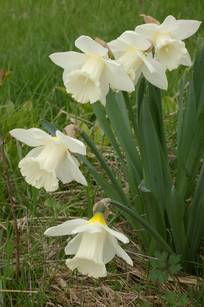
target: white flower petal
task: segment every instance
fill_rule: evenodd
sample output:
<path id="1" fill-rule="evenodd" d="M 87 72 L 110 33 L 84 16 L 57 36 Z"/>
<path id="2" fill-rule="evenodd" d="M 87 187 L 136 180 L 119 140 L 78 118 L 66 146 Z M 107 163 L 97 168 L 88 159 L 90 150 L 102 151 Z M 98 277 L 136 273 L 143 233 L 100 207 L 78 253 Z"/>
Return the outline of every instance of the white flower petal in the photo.
<path id="1" fill-rule="evenodd" d="M 32 157 L 32 158 L 36 158 L 42 151 L 44 147 L 45 146 L 41 146 L 34 148 L 30 150 L 26 156 L 25 155 L 24 159 Z"/>
<path id="2" fill-rule="evenodd" d="M 82 225 L 88 222 L 84 219 L 74 219 L 65 222 L 59 225 L 48 228 L 44 233 L 44 235 L 51 236 L 61 236 L 68 235 L 72 234 L 74 229 L 78 227 L 80 225 Z"/>
<path id="3" fill-rule="evenodd" d="M 116 251 L 116 255 L 121 258 L 125 261 L 130 265 L 133 266 L 133 262 L 132 260 L 129 256 L 125 251 L 125 250 L 120 247 L 122 246 L 120 246 L 115 238 L 112 238 L 113 243 Z"/>
<path id="4" fill-rule="evenodd" d="M 159 25 L 159 30 L 163 32 L 168 32 L 170 33 L 176 29 L 176 20 L 174 16 L 170 15 L 166 17 L 162 24 Z"/>
<path id="5" fill-rule="evenodd" d="M 109 83 L 111 88 L 115 90 L 118 90 L 130 92 L 134 91 L 134 85 L 132 81 L 129 77 L 128 75 L 123 69 L 121 65 L 115 61 L 109 60 L 107 60 L 106 63 L 106 77 Z"/>
<path id="6" fill-rule="evenodd" d="M 106 97 L 109 91 L 109 85 L 107 80 L 106 77 L 105 73 L 102 73 L 101 80 L 100 79 L 101 95 L 102 95 L 100 101 L 105 107 L 106 101 Z"/>
<path id="7" fill-rule="evenodd" d="M 103 254 L 103 261 L 105 264 L 111 261 L 114 257 L 116 253 L 115 247 L 112 240 L 112 236 L 110 235 L 108 235 L 104 243 Z"/>
<path id="8" fill-rule="evenodd" d="M 145 65 L 143 66 L 142 71 L 144 75 L 144 76 L 149 82 L 157 87 L 158 87 L 165 90 L 168 88 L 168 82 L 165 71 L 164 67 L 157 61 L 156 60 L 151 58 L 152 57 L 147 57 L 146 60 L 146 62 L 150 62 L 149 63 L 153 68 L 153 70 L 151 70 L 150 71 L 149 66 Z"/>
<path id="9" fill-rule="evenodd" d="M 82 235 L 80 234 L 76 235 L 72 240 L 70 240 L 65 248 L 65 254 L 68 255 L 75 255 L 77 253 L 79 246 L 81 242 Z"/>
<path id="10" fill-rule="evenodd" d="M 83 185 L 87 185 L 87 182 L 85 178 L 81 172 L 78 166 L 78 163 L 74 162 L 77 161 L 70 155 L 72 154 L 67 154 L 65 158 L 61 160 L 56 170 L 56 174 L 59 179 L 60 180 L 64 183 L 68 183 L 74 180 Z"/>
<path id="11" fill-rule="evenodd" d="M 52 139 L 52 137 L 44 131 L 40 129 L 36 128 L 24 129 L 18 128 L 10 131 L 11 136 L 12 136 L 18 140 L 29 146 L 34 147 L 44 145 Z"/>
<path id="12" fill-rule="evenodd" d="M 86 57 L 84 54 L 77 52 L 71 51 L 67 51 L 69 52 L 60 52 L 54 53 L 49 56 L 52 61 L 53 62 L 57 65 L 61 67 L 70 73 L 72 71 L 80 68 L 84 63 L 86 59 Z"/>
<path id="13" fill-rule="evenodd" d="M 182 65 L 190 67 L 192 64 L 191 58 L 189 52 L 187 51 L 186 55 L 185 55 L 181 58 L 180 62 Z"/>
<path id="14" fill-rule="evenodd" d="M 159 25 L 152 23 L 148 23 L 146 24 L 140 25 L 135 28 L 136 33 L 140 34 L 142 36 L 147 39 L 151 40 L 152 42 L 153 38 L 153 37 L 155 33 L 158 29 Z"/>
<path id="15" fill-rule="evenodd" d="M 129 240 L 125 235 L 120 232 L 114 230 L 110 228 L 106 225 L 101 225 L 101 227 L 103 227 L 109 234 L 113 236 L 119 240 L 124 243 L 128 243 L 129 241 Z"/>
<path id="16" fill-rule="evenodd" d="M 151 44 L 147 39 L 143 38 L 143 36 L 139 34 L 134 31 L 125 31 L 120 37 L 120 39 L 124 41 L 129 44 L 129 45 L 138 49 L 139 50 L 146 50 L 150 48 L 151 46 Z"/>
<path id="17" fill-rule="evenodd" d="M 191 36 L 195 33 L 196 33 L 199 28 L 201 24 L 201 22 L 196 20 L 177 20 L 176 23 L 176 27 L 172 32 L 172 36 L 177 39 L 183 40 Z"/>
<path id="18" fill-rule="evenodd" d="M 134 84 L 136 85 L 137 84 L 142 73 L 142 69 L 141 68 L 139 69 L 135 72 L 134 79 Z"/>
<path id="19" fill-rule="evenodd" d="M 103 57 L 103 56 L 107 55 L 108 51 L 108 49 L 102 46 L 90 37 L 88 36 L 80 36 L 80 37 L 76 39 L 75 44 L 76 47 L 85 53 L 91 54 L 95 54 L 99 55 Z"/>
<path id="20" fill-rule="evenodd" d="M 74 234 L 79 233 L 101 233 L 103 231 L 103 227 L 102 229 L 101 224 L 97 223 L 88 223 L 88 222 L 85 224 L 80 226 L 75 229 L 74 229 L 72 233 Z"/>
<path id="21" fill-rule="evenodd" d="M 102 263 L 95 263 L 94 261 L 87 259 L 79 258 L 75 257 L 72 259 L 67 259 L 66 262 L 67 267 L 72 270 L 77 269 L 81 274 L 96 278 L 103 277 L 107 276 L 107 273 L 105 265 Z"/>
<path id="22" fill-rule="evenodd" d="M 116 59 L 117 59 L 123 55 L 123 53 L 125 53 L 126 52 L 128 48 L 128 44 L 120 39 L 120 38 L 113 40 L 108 43 L 108 46 Z"/>
<path id="23" fill-rule="evenodd" d="M 56 131 L 56 135 L 63 143 L 69 150 L 70 151 L 74 153 L 78 153 L 82 155 L 86 155 L 86 148 L 83 142 L 74 138 L 64 134 L 58 130 Z"/>

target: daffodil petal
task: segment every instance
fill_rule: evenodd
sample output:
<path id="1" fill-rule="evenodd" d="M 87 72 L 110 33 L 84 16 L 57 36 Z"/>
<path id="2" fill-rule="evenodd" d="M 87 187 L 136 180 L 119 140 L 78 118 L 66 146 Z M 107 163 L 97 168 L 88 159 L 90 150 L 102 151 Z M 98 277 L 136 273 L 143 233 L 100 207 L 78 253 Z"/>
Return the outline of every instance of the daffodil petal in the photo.
<path id="1" fill-rule="evenodd" d="M 81 225 L 73 230 L 73 234 L 86 232 L 89 233 L 96 233 L 101 232 L 103 231 L 103 227 L 102 229 L 101 224 L 97 223 L 87 223 L 89 222 L 85 223 L 87 224 Z"/>
<path id="2" fill-rule="evenodd" d="M 125 31 L 120 37 L 121 40 L 123 40 L 131 46 L 132 46 L 140 50 L 146 50 L 150 48 L 151 47 L 151 43 L 146 39 L 144 38 L 140 35 L 134 31 Z"/>
<path id="3" fill-rule="evenodd" d="M 113 236 L 119 240 L 124 243 L 128 243 L 129 241 L 129 240 L 125 235 L 120 232 L 114 230 L 110 228 L 106 225 L 101 225 L 101 227 L 103 227 L 109 234 Z"/>
<path id="4" fill-rule="evenodd" d="M 81 240 L 82 237 L 81 234 L 76 235 L 72 240 L 70 240 L 65 248 L 65 254 L 68 255 L 75 255 L 79 247 Z"/>
<path id="5" fill-rule="evenodd" d="M 74 138 L 64 134 L 58 130 L 56 132 L 56 136 L 59 137 L 59 138 L 70 151 L 74 153 L 78 153 L 82 155 L 86 155 L 86 148 L 83 142 Z"/>
<path id="6" fill-rule="evenodd" d="M 60 52 L 54 53 L 49 56 L 52 61 L 53 62 L 57 65 L 64 69 L 68 72 L 70 73 L 72 71 L 80 68 L 84 63 L 86 59 L 86 57 L 84 54 L 77 52 L 71 51 L 67 51 L 69 52 Z"/>
<path id="7" fill-rule="evenodd" d="M 172 36 L 177 39 L 183 40 L 191 36 L 196 33 L 199 28 L 201 24 L 201 22 L 196 20 L 177 20 L 176 23 L 176 27 L 172 32 Z"/>
<path id="8" fill-rule="evenodd" d="M 82 225 L 88 222 L 84 219 L 74 219 L 65 222 L 59 225 L 48 228 L 44 233 L 44 235 L 49 236 L 59 236 L 70 235 L 72 234 L 74 229 L 78 227 L 80 225 Z"/>
<path id="9" fill-rule="evenodd" d="M 106 97 L 109 91 L 109 85 L 107 80 L 106 77 L 105 73 L 102 73 L 101 80 L 100 79 L 101 86 L 100 84 L 101 88 L 101 91 L 102 95 L 100 101 L 105 107 L 106 103 Z"/>
<path id="10" fill-rule="evenodd" d="M 36 147 L 39 146 L 44 145 L 52 139 L 52 137 L 44 131 L 40 129 L 36 128 L 24 129 L 18 128 L 10 131 L 10 135 L 25 144 L 32 147 Z"/>
<path id="11" fill-rule="evenodd" d="M 68 183 L 74 180 L 83 185 L 87 185 L 87 182 L 85 178 L 79 168 L 77 163 L 74 161 L 76 160 L 71 157 L 71 154 L 67 154 L 64 158 L 59 164 L 56 170 L 56 174 L 60 181 L 61 180 L 64 184 L 67 183 Z"/>
<path id="12" fill-rule="evenodd" d="M 39 146 L 39 147 L 34 148 L 29 151 L 27 155 L 22 159 L 24 159 L 32 157 L 34 158 L 38 156 L 40 154 L 44 147 L 43 146 Z"/>
<path id="13" fill-rule="evenodd" d="M 132 81 L 129 77 L 128 75 L 123 69 L 121 65 L 115 61 L 109 60 L 107 60 L 106 63 L 106 76 L 111 88 L 115 90 L 118 90 L 130 92 L 134 91 L 134 85 Z"/>
<path id="14" fill-rule="evenodd" d="M 131 258 L 129 256 L 121 246 L 120 246 L 115 238 L 112 238 L 112 241 L 116 251 L 116 255 L 121 258 L 125 261 L 130 265 L 133 266 L 133 262 Z"/>
<path id="15" fill-rule="evenodd" d="M 112 240 L 112 236 L 110 235 L 108 235 L 105 241 L 103 251 L 103 261 L 105 264 L 110 262 L 114 257 L 116 253 L 116 250 Z"/>
<path id="16" fill-rule="evenodd" d="M 189 52 L 187 52 L 186 55 L 181 58 L 180 62 L 182 65 L 190 67 L 192 64 L 191 58 Z"/>
<path id="17" fill-rule="evenodd" d="M 144 65 L 142 69 L 144 76 L 149 82 L 157 87 L 158 87 L 165 90 L 168 88 L 168 82 L 165 71 L 164 67 L 157 61 L 156 60 L 149 57 L 150 58 L 146 58 L 146 61 L 155 69 L 151 70 L 150 70 L 148 65 Z"/>
<path id="18" fill-rule="evenodd" d="M 148 23 L 146 24 L 140 25 L 135 28 L 136 33 L 140 34 L 142 36 L 147 39 L 151 40 L 152 42 L 153 38 L 153 37 L 155 33 L 158 29 L 159 25 L 152 23 Z"/>
<path id="19" fill-rule="evenodd" d="M 128 44 L 126 42 L 121 40 L 120 37 L 117 39 L 113 40 L 108 43 L 108 46 L 116 59 L 117 59 L 123 55 L 127 50 L 128 48 Z"/>
<path id="20" fill-rule="evenodd" d="M 163 23 L 158 26 L 159 30 L 164 32 L 168 32 L 170 33 L 176 29 L 176 18 L 174 16 L 170 15 L 168 15 L 163 22 Z"/>
<path id="21" fill-rule="evenodd" d="M 85 53 L 92 54 L 96 54 L 102 56 L 102 57 L 107 55 L 108 51 L 108 49 L 102 46 L 90 37 L 88 36 L 83 36 L 83 35 L 78 38 L 77 38 L 75 42 L 75 46 L 83 52 Z"/>

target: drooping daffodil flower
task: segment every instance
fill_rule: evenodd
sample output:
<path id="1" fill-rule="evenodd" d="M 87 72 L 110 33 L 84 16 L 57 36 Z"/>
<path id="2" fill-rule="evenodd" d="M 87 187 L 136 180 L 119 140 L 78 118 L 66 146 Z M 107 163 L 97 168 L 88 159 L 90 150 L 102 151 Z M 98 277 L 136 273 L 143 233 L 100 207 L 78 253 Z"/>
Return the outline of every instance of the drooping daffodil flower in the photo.
<path id="1" fill-rule="evenodd" d="M 128 255 L 121 247 L 118 242 L 118 240 L 124 243 L 128 243 L 129 239 L 123 234 L 108 227 L 102 212 L 96 212 L 90 220 L 82 219 L 75 219 L 67 221 L 59 225 L 47 229 L 44 234 L 48 236 L 62 236 L 75 234 L 76 236 L 70 240 L 65 248 L 65 255 L 74 255 L 74 257 L 66 259 L 66 264 L 70 270 L 77 269 L 80 273 L 94 278 L 105 277 L 107 273 L 105 264 L 111 261 L 114 257 L 116 255 L 126 261 L 130 265 L 134 265 L 131 259 Z"/>
<path id="2" fill-rule="evenodd" d="M 76 101 L 82 103 L 94 103 L 98 101 L 105 105 L 106 101 L 106 96 L 108 93 L 110 87 L 115 90 L 120 90 L 130 92 L 134 90 L 134 85 L 120 64 L 108 58 L 108 49 L 98 43 L 88 36 L 80 36 L 75 42 L 75 46 L 83 52 L 75 52 L 73 51 L 54 53 L 50 55 L 50 59 L 57 65 L 64 69 L 63 78 L 64 84 L 67 92 L 71 94 Z"/>
<path id="3" fill-rule="evenodd" d="M 200 21 L 194 20 L 176 20 L 174 16 L 168 15 L 162 24 L 150 23 L 140 25 L 135 28 L 136 33 L 138 33 L 148 40 L 153 44 L 156 58 L 160 61 L 160 63 L 170 70 L 176 69 L 180 65 L 191 66 L 191 59 L 188 51 L 185 46 L 184 40 L 189 37 L 193 35 L 198 29 L 201 23 Z"/>
<path id="4" fill-rule="evenodd" d="M 117 61 L 122 64 L 124 68 L 129 75 L 132 80 L 136 84 L 139 79 L 139 77 L 143 74 L 146 79 L 151 83 L 156 86 L 162 89 L 167 89 L 168 83 L 166 76 L 164 67 L 155 59 L 153 57 L 151 50 L 151 42 L 141 36 L 134 31 L 126 31 L 116 39 L 108 43 L 109 47 Z"/>
<path id="5" fill-rule="evenodd" d="M 75 180 L 83 185 L 87 185 L 86 180 L 79 168 L 79 163 L 72 153 L 78 153 L 82 155 L 86 155 L 86 147 L 82 142 L 74 138 L 64 134 L 57 130 L 56 132 L 56 136 L 52 136 L 40 129 L 36 128 L 32 128 L 28 129 L 14 129 L 10 131 L 11 135 L 18 140 L 29 146 L 34 147 L 19 163 L 20 172 L 24 176 L 27 183 L 37 188 L 44 188 L 48 193 L 57 190 L 59 184 L 59 180 L 65 184 Z"/>

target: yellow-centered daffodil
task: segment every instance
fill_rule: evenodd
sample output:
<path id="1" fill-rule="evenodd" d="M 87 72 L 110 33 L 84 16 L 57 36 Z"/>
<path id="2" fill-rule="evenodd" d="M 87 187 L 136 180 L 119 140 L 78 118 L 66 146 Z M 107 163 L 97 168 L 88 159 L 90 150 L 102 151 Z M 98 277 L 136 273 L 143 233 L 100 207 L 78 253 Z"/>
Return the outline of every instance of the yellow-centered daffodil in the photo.
<path id="1" fill-rule="evenodd" d="M 126 261 L 129 265 L 133 265 L 133 262 L 126 252 L 122 249 L 118 243 L 119 240 L 124 243 L 128 243 L 129 239 L 125 235 L 110 228 L 108 226 L 105 220 L 103 213 L 97 212 L 90 220 L 78 219 L 67 221 L 57 226 L 52 227 L 46 230 L 44 234 L 48 236 L 59 236 L 77 234 L 67 245 L 65 248 L 65 255 L 74 255 L 74 257 L 66 260 L 66 265 L 72 270 L 77 269 L 80 273 L 97 278 L 106 276 L 107 273 L 105 264 L 111 261 L 114 257 L 116 255 Z"/>

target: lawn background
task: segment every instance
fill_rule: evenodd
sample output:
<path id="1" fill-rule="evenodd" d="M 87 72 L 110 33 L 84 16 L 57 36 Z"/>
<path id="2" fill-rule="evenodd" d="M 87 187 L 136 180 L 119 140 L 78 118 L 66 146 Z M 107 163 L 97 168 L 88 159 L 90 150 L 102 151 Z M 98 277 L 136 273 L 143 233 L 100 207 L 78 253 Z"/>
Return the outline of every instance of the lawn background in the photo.
<path id="1" fill-rule="evenodd" d="M 38 191 L 26 185 L 17 168 L 18 161 L 27 151 L 26 147 L 22 147 L 9 137 L 8 131 L 16 127 L 27 128 L 35 126 L 40 127 L 43 119 L 53 122 L 60 130 L 74 118 L 94 135 L 95 141 L 101 144 L 102 138 L 89 105 L 82 106 L 77 104 L 64 92 L 62 80 L 62 70 L 54 65 L 47 56 L 54 52 L 75 49 L 74 40 L 81 35 L 97 36 L 107 41 L 112 40 L 126 30 L 133 30 L 137 24 L 144 22 L 139 14 L 151 15 L 161 21 L 168 15 L 172 14 L 177 18 L 203 20 L 204 12 L 204 1 L 172 0 L 70 0 L 0 0 L 0 18 L 1 22 L 0 41 L 0 68 L 9 71 L 9 76 L 0 88 L 0 127 L 5 143 L 6 152 L 9 163 L 9 174 L 11 178 L 21 233 L 21 276 L 19 280 L 15 281 L 13 262 L 14 254 L 13 233 L 11 221 L 12 216 L 4 179 L 0 176 L 0 306 L 43 306 L 48 302 L 48 306 L 93 306 L 85 301 L 89 295 L 81 292 L 86 285 L 89 292 L 93 291 L 96 300 L 104 300 L 104 306 L 118 306 L 124 304 L 123 293 L 155 292 L 157 285 L 145 285 L 135 280 L 128 284 L 126 269 L 116 262 L 110 267 L 112 274 L 107 280 L 99 281 L 92 281 L 85 278 L 79 279 L 68 271 L 64 264 L 63 246 L 66 240 L 48 240 L 42 236 L 46 228 L 62 221 L 71 216 L 80 215 L 89 215 L 91 206 L 95 196 L 101 195 L 92 180 L 89 176 L 90 187 L 87 189 L 75 184 L 62 188 L 62 192 L 49 196 L 42 191 Z M 177 83 L 186 69 L 180 68 L 169 75 L 170 87 L 164 98 L 173 102 L 174 109 Z M 204 29 L 202 25 L 199 32 L 187 42 L 192 58 L 203 40 Z M 188 294 L 182 288 L 177 291 L 179 296 L 183 291 L 191 303 L 194 299 L 194 290 Z M 1 289 L 28 290 L 31 293 L 1 292 Z M 196 304 L 200 304 L 203 293 L 202 286 L 197 293 Z M 110 304 L 106 290 L 96 291 L 100 285 L 107 288 L 110 295 Z M 114 305 L 110 305 L 112 300 L 115 296 Z M 0 161 L 0 171 L 4 171 Z M 76 293 L 76 299 L 73 298 Z"/>

